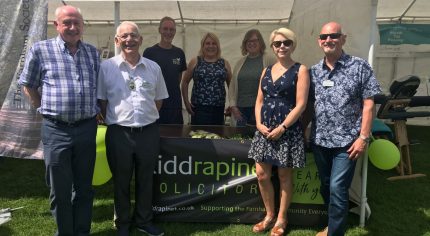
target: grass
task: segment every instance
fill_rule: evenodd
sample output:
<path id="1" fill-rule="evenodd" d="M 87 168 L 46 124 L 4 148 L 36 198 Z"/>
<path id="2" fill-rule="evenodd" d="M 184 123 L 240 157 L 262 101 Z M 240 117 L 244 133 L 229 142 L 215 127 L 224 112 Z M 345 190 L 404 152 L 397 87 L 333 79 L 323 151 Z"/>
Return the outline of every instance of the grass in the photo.
<path id="1" fill-rule="evenodd" d="M 415 236 L 430 236 L 430 155 L 430 127 L 408 126 L 408 135 L 413 143 L 421 143 L 410 147 L 414 173 L 422 173 L 428 175 L 425 177 L 393 181 L 386 180 L 386 178 L 397 175 L 394 170 L 382 171 L 369 164 L 368 183 L 368 200 L 372 213 L 364 228 L 358 226 L 359 219 L 358 215 L 350 214 L 348 221 L 348 229 L 346 235 L 357 236 L 361 235 L 394 236 L 400 235 Z M 0 208 L 13 208 L 23 206 L 25 208 L 12 213 L 12 220 L 0 227 L 0 235 L 4 236 L 13 235 L 23 236 L 34 235 L 54 235 L 55 225 L 49 210 L 48 191 L 44 181 L 44 162 L 39 160 L 27 160 L 7 158 L 0 158 Z M 251 231 L 251 225 L 232 224 L 157 222 L 165 229 L 166 235 L 177 236 L 195 235 L 202 236 L 231 235 L 238 236 L 253 235 Z M 108 183 L 95 188 L 96 196 L 94 207 L 92 226 L 92 235 L 116 235 L 112 226 L 113 206 L 112 183 Z M 297 226 L 291 226 L 288 230 L 288 235 L 295 236 L 315 235 L 320 228 L 316 227 L 310 228 L 305 228 Z M 134 230 L 130 235 L 144 235 Z"/>

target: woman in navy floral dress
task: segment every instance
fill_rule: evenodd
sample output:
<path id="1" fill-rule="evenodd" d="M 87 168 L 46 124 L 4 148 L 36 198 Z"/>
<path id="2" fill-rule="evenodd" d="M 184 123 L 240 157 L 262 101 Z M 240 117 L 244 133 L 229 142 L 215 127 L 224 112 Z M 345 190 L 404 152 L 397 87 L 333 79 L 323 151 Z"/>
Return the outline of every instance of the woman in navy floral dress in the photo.
<path id="1" fill-rule="evenodd" d="M 198 56 L 194 58 L 190 61 L 182 79 L 181 87 L 183 99 L 186 108 L 191 117 L 191 125 L 224 125 L 224 111 L 226 95 L 225 83 L 228 86 L 231 80 L 231 68 L 227 60 L 221 58 L 221 52 L 219 40 L 215 34 L 211 33 L 207 33 L 201 40 L 201 48 Z M 192 78 L 194 82 L 192 90 L 191 103 L 188 98 L 188 86 Z"/>
<path id="2" fill-rule="evenodd" d="M 292 199 L 293 183 L 292 168 L 301 168 L 305 166 L 304 136 L 302 126 L 298 120 L 306 106 L 309 87 L 309 75 L 306 67 L 295 61 L 290 57 L 297 44 L 294 32 L 285 28 L 280 28 L 272 32 L 270 39 L 272 49 L 278 61 L 273 65 L 267 67 L 262 74 L 255 107 L 257 130 L 251 144 L 248 156 L 256 161 L 256 171 L 260 190 L 266 211 L 265 219 L 253 226 L 253 232 L 262 232 L 268 230 L 272 227 L 271 236 L 283 235 L 288 222 L 287 217 L 287 210 Z M 280 207 L 276 217 L 274 198 L 274 188 L 271 180 L 272 166 L 277 166 L 280 186 Z"/>

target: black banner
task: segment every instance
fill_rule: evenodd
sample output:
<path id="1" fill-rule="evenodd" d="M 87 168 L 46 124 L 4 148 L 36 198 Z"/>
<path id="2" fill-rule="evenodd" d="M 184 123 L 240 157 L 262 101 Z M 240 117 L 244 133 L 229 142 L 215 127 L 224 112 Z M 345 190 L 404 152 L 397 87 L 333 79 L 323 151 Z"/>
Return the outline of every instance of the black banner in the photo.
<path id="1" fill-rule="evenodd" d="M 161 140 L 161 152 L 157 162 L 157 167 L 155 172 L 154 195 L 154 204 L 153 209 L 158 220 L 180 222 L 218 222 L 241 223 L 256 223 L 265 216 L 265 210 L 261 198 L 255 173 L 255 162 L 247 157 L 250 144 L 250 140 L 208 139 L 196 139 L 184 137 L 179 137 L 189 132 L 189 128 L 185 127 L 169 137 L 164 136 Z M 325 224 L 327 214 L 319 194 L 319 181 L 312 155 L 308 153 L 307 168 L 294 170 L 294 197 L 288 213 L 289 224 L 309 226 Z M 227 128 L 205 127 L 223 136 L 227 133 L 242 133 L 241 129 L 233 128 Z M 279 196 L 276 169 L 272 177 L 275 187 L 275 196 Z M 170 127 L 169 132 L 176 130 Z"/>

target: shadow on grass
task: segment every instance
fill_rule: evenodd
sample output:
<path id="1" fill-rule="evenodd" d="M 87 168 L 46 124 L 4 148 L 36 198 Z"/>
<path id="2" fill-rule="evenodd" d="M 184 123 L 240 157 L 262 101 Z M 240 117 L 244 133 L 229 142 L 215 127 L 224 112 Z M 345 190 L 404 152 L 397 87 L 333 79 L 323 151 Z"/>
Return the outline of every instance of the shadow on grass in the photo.
<path id="1" fill-rule="evenodd" d="M 9 223 L 5 223 L 5 224 L 0 226 L 0 235 L 7 236 L 12 235 L 12 231 L 8 226 L 7 224 Z"/>
<path id="2" fill-rule="evenodd" d="M 0 157 L 1 188 L 0 194 L 0 198 L 7 199 L 15 199 L 24 197 L 49 197 L 49 190 L 45 182 L 45 177 L 44 162 L 40 160 L 16 159 L 14 158 Z"/>

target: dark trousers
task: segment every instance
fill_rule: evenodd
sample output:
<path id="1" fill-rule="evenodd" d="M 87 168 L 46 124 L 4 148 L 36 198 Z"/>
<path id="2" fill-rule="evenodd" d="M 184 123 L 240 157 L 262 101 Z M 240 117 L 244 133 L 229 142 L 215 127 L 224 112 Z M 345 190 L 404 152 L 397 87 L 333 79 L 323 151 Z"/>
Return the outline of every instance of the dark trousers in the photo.
<path id="1" fill-rule="evenodd" d="M 158 124 L 181 124 L 181 126 L 184 122 L 183 121 L 182 108 L 165 108 L 161 107 L 159 114 L 160 118 L 157 121 Z"/>
<path id="2" fill-rule="evenodd" d="M 159 140 L 160 140 L 158 124 L 154 123 L 137 130 L 132 129 L 116 125 L 109 125 L 106 132 L 106 137 L 105 141 L 108 161 L 113 177 L 114 185 L 114 206 L 116 218 L 115 223 L 118 229 L 125 228 L 129 228 L 132 222 L 131 212 L 131 204 L 130 187 L 133 175 L 135 173 L 135 205 L 134 214 L 135 222 L 138 227 L 146 225 L 151 223 L 153 216 L 152 207 L 153 175 L 159 151 Z"/>
<path id="3" fill-rule="evenodd" d="M 211 106 L 195 105 L 193 109 L 194 113 L 194 114 L 191 118 L 191 125 L 224 125 L 224 106 Z"/>
<path id="4" fill-rule="evenodd" d="M 354 174 L 356 162 L 348 158 L 349 155 L 346 151 L 350 146 L 339 148 L 327 148 L 316 145 L 313 145 L 314 158 L 317 166 L 321 182 L 321 187 L 320 191 L 325 203 L 328 208 L 328 236 L 342 236 L 345 234 L 345 230 L 349 208 L 349 189 L 351 185 Z"/>
<path id="5" fill-rule="evenodd" d="M 46 180 L 47 184 L 50 188 L 50 208 L 56 222 L 58 229 L 56 234 L 61 236 L 66 235 L 74 236 L 79 235 L 90 235 L 93 199 L 92 179 L 93 175 L 96 153 L 96 137 L 97 125 L 95 117 L 76 126 L 70 126 L 56 123 L 46 119 L 43 120 L 41 132 L 46 170 Z"/>

